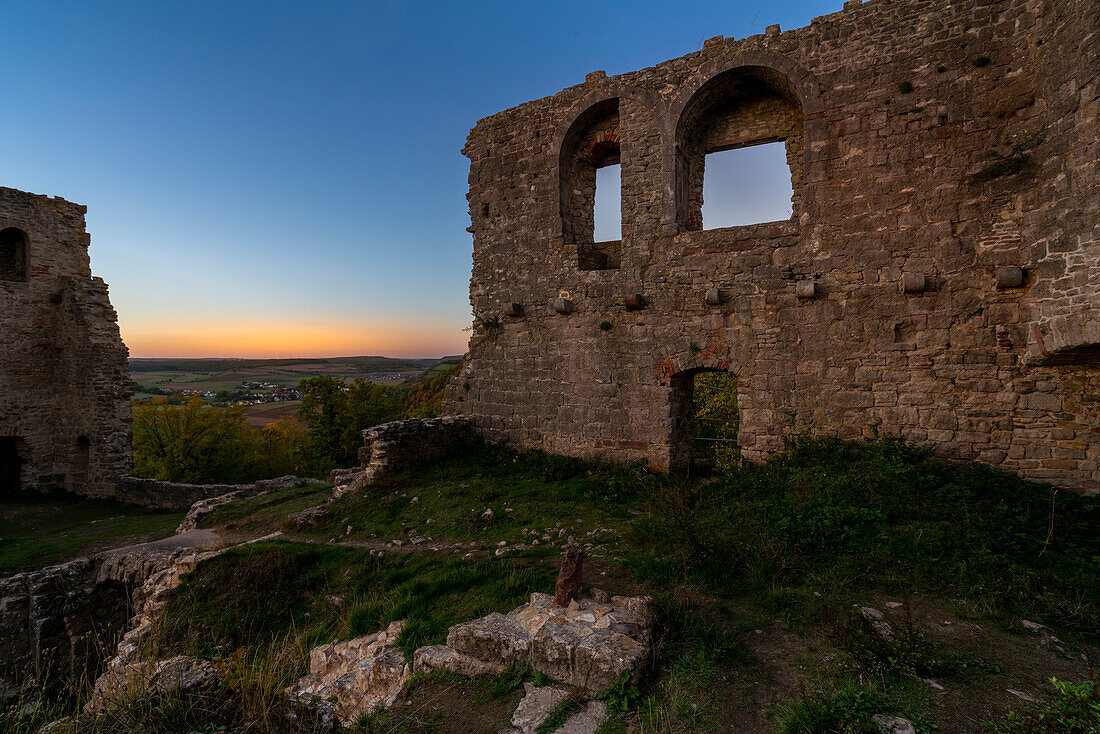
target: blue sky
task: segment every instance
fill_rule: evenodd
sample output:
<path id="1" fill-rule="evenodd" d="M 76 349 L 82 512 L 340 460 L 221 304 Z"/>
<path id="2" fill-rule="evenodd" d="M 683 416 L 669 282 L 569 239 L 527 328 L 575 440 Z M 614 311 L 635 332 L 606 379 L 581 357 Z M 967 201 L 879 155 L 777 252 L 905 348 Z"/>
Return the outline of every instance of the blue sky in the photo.
<path id="1" fill-rule="evenodd" d="M 559 3 L 267 2 L 31 2 L 0 0 L 0 32 L 4 48 L 0 84 L 0 185 L 55 195 L 88 205 L 93 271 L 107 281 L 133 356 L 331 356 L 339 353 L 437 356 L 464 352 L 470 315 L 467 295 L 472 247 L 466 201 L 468 163 L 459 151 L 477 119 L 579 82 L 593 69 L 622 73 L 690 52 L 714 35 L 744 37 L 779 22 L 787 30 L 839 9 L 842 2 Z"/>

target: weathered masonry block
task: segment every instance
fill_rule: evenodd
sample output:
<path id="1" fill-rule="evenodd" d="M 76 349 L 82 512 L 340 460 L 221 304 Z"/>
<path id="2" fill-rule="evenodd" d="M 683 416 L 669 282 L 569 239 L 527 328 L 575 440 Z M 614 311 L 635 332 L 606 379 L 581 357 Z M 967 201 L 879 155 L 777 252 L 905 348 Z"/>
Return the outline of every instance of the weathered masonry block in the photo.
<path id="1" fill-rule="evenodd" d="M 84 216 L 87 208 L 63 200 L 0 187 L 0 500 L 18 492 L 48 492 L 60 490 L 93 496 L 113 495 L 115 478 L 132 473 L 130 418 L 131 385 L 126 352 L 104 281 L 91 275 Z"/>
<path id="2" fill-rule="evenodd" d="M 934 445 L 946 456 L 1006 466 L 1028 477 L 1091 491 L 1100 489 L 1100 29 L 1100 4 L 1092 0 L 854 1 L 803 28 L 740 39 L 711 38 L 701 50 L 643 70 L 612 76 L 591 73 L 584 83 L 479 121 L 463 150 L 471 161 L 469 198 L 474 246 L 471 298 L 476 321 L 465 368 L 448 388 L 447 412 L 466 416 L 479 431 L 514 445 L 668 467 L 685 462 L 692 375 L 699 370 L 726 370 L 737 374 L 742 453 L 755 461 L 782 447 L 785 435 L 811 430 L 859 438 L 880 429 Z M 793 195 L 789 220 L 708 230 L 701 214 L 708 153 L 779 140 L 785 145 Z M 616 162 L 621 170 L 621 240 L 592 242 L 593 169 Z M 627 309 L 630 295 L 640 295 L 646 307 Z"/>

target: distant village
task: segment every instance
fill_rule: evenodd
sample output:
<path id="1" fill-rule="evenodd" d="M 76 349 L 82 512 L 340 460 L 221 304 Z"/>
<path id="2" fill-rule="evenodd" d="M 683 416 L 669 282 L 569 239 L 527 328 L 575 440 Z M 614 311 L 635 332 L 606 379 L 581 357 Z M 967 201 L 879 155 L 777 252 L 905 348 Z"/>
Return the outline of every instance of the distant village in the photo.
<path id="1" fill-rule="evenodd" d="M 186 389 L 176 391 L 179 395 L 187 397 L 197 396 L 212 403 L 222 405 L 249 406 L 302 400 L 302 392 L 299 388 L 267 382 L 246 382 L 241 383 L 235 390 L 229 391 L 198 390 Z"/>
<path id="2" fill-rule="evenodd" d="M 296 385 L 289 385 L 268 381 L 243 381 L 230 390 L 219 390 L 186 388 L 182 389 L 144 385 L 140 387 L 140 393 L 136 399 L 140 402 L 149 395 L 168 398 L 172 401 L 198 397 L 211 404 L 224 407 L 233 406 L 251 406 L 298 401 L 303 398 L 303 391 Z M 407 370 L 373 373 L 364 376 L 370 381 L 390 384 L 403 382 L 415 375 L 417 370 Z M 350 385 L 344 385 L 343 390 L 347 392 Z"/>

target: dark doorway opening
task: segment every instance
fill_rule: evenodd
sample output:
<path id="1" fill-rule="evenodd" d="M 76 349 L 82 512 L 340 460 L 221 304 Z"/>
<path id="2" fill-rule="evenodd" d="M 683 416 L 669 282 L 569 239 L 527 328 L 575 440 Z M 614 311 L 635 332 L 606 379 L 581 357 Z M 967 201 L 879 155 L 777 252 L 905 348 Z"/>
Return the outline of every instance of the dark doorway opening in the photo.
<path id="1" fill-rule="evenodd" d="M 704 472 L 727 471 L 740 465 L 741 457 L 738 443 L 739 415 L 737 400 L 737 378 L 732 373 L 704 368 L 682 372 L 673 377 L 673 410 L 675 435 L 672 462 L 673 468 Z"/>
<path id="2" fill-rule="evenodd" d="M 25 460 L 21 454 L 22 440 L 16 437 L 0 437 L 0 497 L 6 498 L 19 493 L 22 487 L 22 467 Z"/>

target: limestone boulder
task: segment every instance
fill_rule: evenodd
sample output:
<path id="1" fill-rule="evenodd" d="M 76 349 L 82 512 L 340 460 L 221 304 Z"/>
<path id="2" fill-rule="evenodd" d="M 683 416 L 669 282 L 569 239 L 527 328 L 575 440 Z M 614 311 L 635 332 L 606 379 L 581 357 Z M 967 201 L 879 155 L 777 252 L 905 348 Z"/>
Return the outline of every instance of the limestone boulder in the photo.
<path id="1" fill-rule="evenodd" d="M 497 671 L 503 670 L 516 661 L 526 660 L 530 652 L 532 639 L 528 631 L 511 615 L 493 613 L 485 617 L 451 627 L 448 633 L 447 646 L 458 652 L 481 661 Z"/>
<path id="2" fill-rule="evenodd" d="M 536 687 L 531 683 L 525 683 L 525 696 L 520 702 L 511 720 L 512 726 L 522 734 L 535 734 L 539 726 L 543 724 L 557 706 L 569 698 L 569 692 L 565 689 L 553 686 Z"/>
<path id="3" fill-rule="evenodd" d="M 500 672 L 514 662 L 524 662 L 551 678 L 589 692 L 598 692 L 617 682 L 625 670 L 636 681 L 650 650 L 650 634 L 655 615 L 654 605 L 649 598 L 615 597 L 609 601 L 586 599 L 573 600 L 568 607 L 555 606 L 553 596 L 536 592 L 529 602 L 506 614 L 494 613 L 480 619 L 453 626 L 449 632 L 446 646 L 423 647 L 415 653 L 416 672 L 447 670 L 466 675 L 480 675 Z"/>
<path id="4" fill-rule="evenodd" d="M 446 645 L 433 645 L 419 648 L 414 653 L 413 667 L 416 674 L 421 674 L 444 671 L 452 672 L 461 675 L 472 677 L 492 675 L 497 672 L 497 668 L 473 657 L 460 653 Z"/>
<path id="5" fill-rule="evenodd" d="M 345 725 L 353 723 L 357 717 L 380 707 L 388 707 L 393 703 L 412 674 L 413 665 L 406 662 L 396 641 L 404 625 L 404 621 L 397 621 L 377 633 L 346 641 L 340 641 L 315 648 L 310 652 L 309 673 L 288 691 L 292 698 L 304 703 L 331 701 L 337 718 Z"/>

